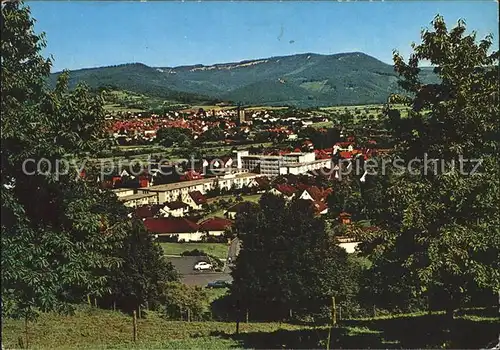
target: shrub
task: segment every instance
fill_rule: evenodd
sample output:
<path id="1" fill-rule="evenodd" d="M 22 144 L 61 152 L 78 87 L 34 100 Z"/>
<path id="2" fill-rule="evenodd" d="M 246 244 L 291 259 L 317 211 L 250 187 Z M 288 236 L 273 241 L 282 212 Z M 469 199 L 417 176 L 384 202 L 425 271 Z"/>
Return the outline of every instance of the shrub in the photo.
<path id="1" fill-rule="evenodd" d="M 202 320 L 204 317 L 204 311 L 209 302 L 208 295 L 205 289 L 198 286 L 189 286 L 181 283 L 173 282 L 165 283 L 162 287 L 162 312 L 165 317 L 169 319 L 187 319 L 189 314 L 191 320 Z"/>
<path id="2" fill-rule="evenodd" d="M 180 254 L 182 256 L 207 256 L 209 255 L 202 250 L 194 249 L 195 250 L 185 251 Z"/>

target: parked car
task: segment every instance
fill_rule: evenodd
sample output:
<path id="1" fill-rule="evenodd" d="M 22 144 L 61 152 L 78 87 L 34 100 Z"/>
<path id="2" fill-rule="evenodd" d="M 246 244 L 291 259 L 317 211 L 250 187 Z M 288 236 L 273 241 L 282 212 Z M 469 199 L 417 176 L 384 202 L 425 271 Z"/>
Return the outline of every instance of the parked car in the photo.
<path id="1" fill-rule="evenodd" d="M 207 262 L 202 261 L 197 263 L 194 266 L 194 270 L 200 271 L 203 270 L 209 270 L 213 269 L 213 265 Z"/>
<path id="2" fill-rule="evenodd" d="M 206 287 L 207 288 L 226 288 L 230 286 L 230 283 L 226 281 L 222 280 L 215 280 L 217 281 L 209 282 Z"/>

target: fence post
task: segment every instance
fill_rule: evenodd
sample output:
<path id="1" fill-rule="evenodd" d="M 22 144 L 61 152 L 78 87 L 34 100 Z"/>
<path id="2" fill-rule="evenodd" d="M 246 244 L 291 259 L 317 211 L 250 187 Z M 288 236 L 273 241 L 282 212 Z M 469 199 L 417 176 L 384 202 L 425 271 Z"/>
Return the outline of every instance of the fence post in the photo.
<path id="1" fill-rule="evenodd" d="M 90 296 L 91 295 L 87 294 L 87 301 L 89 306 L 92 306 Z"/>
<path id="2" fill-rule="evenodd" d="M 94 298 L 94 307 L 97 308 L 97 298 Z"/>
<path id="3" fill-rule="evenodd" d="M 331 336 L 332 330 L 336 323 L 336 313 L 335 298 L 336 297 L 332 296 L 332 301 L 331 320 L 331 325 L 328 332 L 327 346 L 327 350 L 331 349 L 330 348 Z"/>
<path id="4" fill-rule="evenodd" d="M 342 308 L 343 307 L 339 306 L 339 321 L 342 320 Z"/>
<path id="5" fill-rule="evenodd" d="M 25 348 L 28 349 L 29 347 L 29 341 L 28 324 L 28 316 L 26 313 L 25 318 Z"/>
<path id="6" fill-rule="evenodd" d="M 240 303 L 239 298 L 236 302 L 236 334 L 239 334 L 240 315 Z"/>
<path id="7" fill-rule="evenodd" d="M 377 316 L 376 307 L 377 306 L 373 305 L 373 317 L 375 318 Z"/>
<path id="8" fill-rule="evenodd" d="M 133 312 L 133 341 L 136 342 L 137 340 L 137 317 L 135 309 Z"/>
<path id="9" fill-rule="evenodd" d="M 332 326 L 335 327 L 337 322 L 336 319 L 336 307 L 335 298 L 336 297 L 332 296 Z"/>
<path id="10" fill-rule="evenodd" d="M 187 310 L 187 321 L 190 322 L 191 322 L 191 311 L 189 307 Z"/>

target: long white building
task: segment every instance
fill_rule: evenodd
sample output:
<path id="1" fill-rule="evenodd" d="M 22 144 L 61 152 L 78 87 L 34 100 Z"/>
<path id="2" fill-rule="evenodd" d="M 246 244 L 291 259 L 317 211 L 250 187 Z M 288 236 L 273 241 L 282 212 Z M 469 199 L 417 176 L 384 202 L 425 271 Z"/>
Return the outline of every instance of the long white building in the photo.
<path id="1" fill-rule="evenodd" d="M 136 193 L 147 194 L 155 194 L 159 204 L 178 200 L 186 197 L 191 192 L 198 191 L 205 195 L 209 191 L 217 188 L 229 190 L 232 189 L 238 189 L 248 185 L 250 187 L 256 184 L 252 180 L 261 175 L 248 172 L 242 172 L 240 173 L 236 173 L 228 174 L 214 178 L 200 179 L 199 180 L 185 181 L 168 184 L 147 187 L 138 189 Z"/>
<path id="2" fill-rule="evenodd" d="M 237 151 L 237 167 L 248 171 L 257 172 L 263 175 L 272 176 L 291 174 L 295 174 L 295 175 L 307 173 L 309 171 L 325 168 L 331 169 L 332 164 L 331 159 L 316 159 L 315 153 L 311 152 L 295 152 L 279 156 L 265 155 L 257 155 L 251 154 L 247 151 Z"/>

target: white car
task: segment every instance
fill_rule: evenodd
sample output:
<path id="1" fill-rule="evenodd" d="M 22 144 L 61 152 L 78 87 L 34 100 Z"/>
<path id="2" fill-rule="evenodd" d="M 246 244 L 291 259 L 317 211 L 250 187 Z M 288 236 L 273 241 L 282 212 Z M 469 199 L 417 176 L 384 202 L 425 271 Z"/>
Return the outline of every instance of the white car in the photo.
<path id="1" fill-rule="evenodd" d="M 205 262 L 202 261 L 195 264 L 194 269 L 195 270 L 201 271 L 202 270 L 211 270 L 213 268 L 212 264 Z"/>

